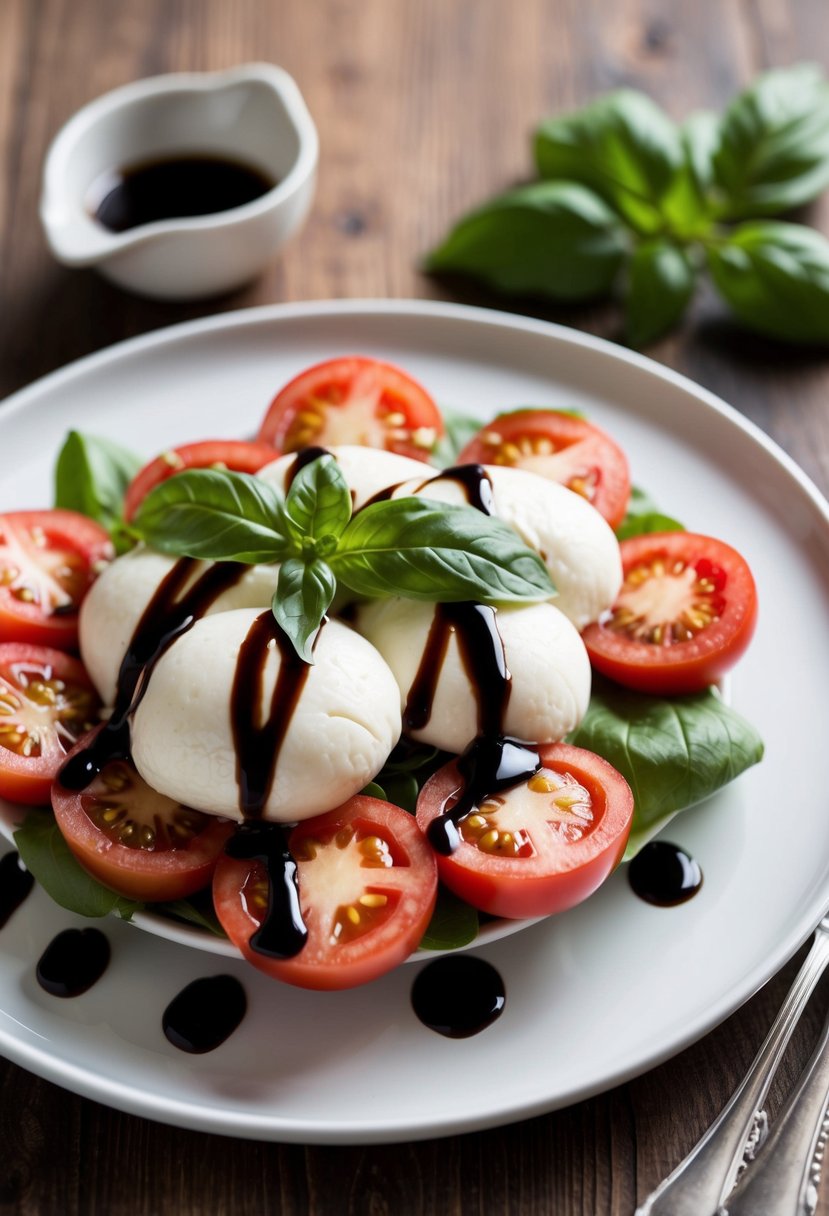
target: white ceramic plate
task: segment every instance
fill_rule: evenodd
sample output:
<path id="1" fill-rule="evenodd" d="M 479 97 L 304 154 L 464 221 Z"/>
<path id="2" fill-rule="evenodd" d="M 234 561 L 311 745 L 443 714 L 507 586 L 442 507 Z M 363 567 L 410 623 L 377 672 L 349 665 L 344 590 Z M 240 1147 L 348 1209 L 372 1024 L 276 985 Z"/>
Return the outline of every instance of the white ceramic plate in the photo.
<path id="1" fill-rule="evenodd" d="M 285 306 L 231 314 L 146 336 L 113 348 L 48 377 L 0 407 L 0 510 L 48 504 L 52 459 L 68 427 L 113 437 L 147 455 L 188 439 L 253 432 L 276 387 L 313 360 L 358 351 L 400 363 L 425 383 L 446 408 L 479 412 L 483 421 L 500 409 L 529 403 L 579 407 L 616 436 L 630 455 L 634 480 L 694 530 L 720 535 L 747 555 L 762 596 L 758 636 L 733 678 L 732 702 L 756 723 L 767 743 L 766 759 L 721 794 L 672 823 L 667 835 L 693 852 L 706 876 L 700 895 L 679 908 L 657 909 L 632 896 L 623 870 L 581 907 L 479 950 L 504 976 L 508 1000 L 502 1018 L 479 1036 L 454 1042 L 421 1026 L 409 1006 L 414 967 L 401 968 L 366 989 L 316 995 L 271 983 L 244 965 L 155 938 L 112 919 L 104 924 L 114 955 L 105 977 L 82 997 L 62 1002 L 40 991 L 33 964 L 56 931 L 79 921 L 36 891 L 0 933 L 0 1051 L 56 1083 L 128 1111 L 180 1125 L 260 1139 L 325 1143 L 397 1141 L 480 1128 L 562 1106 L 617 1083 L 673 1054 L 727 1015 L 772 974 L 809 934 L 829 896 L 829 822 L 822 792 L 829 786 L 829 755 L 822 726 L 829 655 L 829 512 L 818 492 L 769 440 L 711 395 L 647 359 L 571 331 L 506 315 L 439 304 L 383 301 Z M 240 1029 L 217 1051 L 197 1058 L 178 1052 L 162 1036 L 161 1011 L 188 980 L 220 971 L 236 974 L 248 992 L 249 1011 Z"/>

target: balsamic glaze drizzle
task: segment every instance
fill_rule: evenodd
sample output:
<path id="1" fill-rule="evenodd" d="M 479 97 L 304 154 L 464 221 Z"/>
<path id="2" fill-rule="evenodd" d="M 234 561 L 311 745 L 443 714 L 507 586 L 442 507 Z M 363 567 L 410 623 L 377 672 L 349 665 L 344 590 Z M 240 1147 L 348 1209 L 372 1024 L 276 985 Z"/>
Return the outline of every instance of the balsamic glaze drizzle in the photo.
<path id="1" fill-rule="evenodd" d="M 415 489 L 414 494 L 422 493 L 427 486 L 444 481 L 453 481 L 461 487 L 467 499 L 468 504 L 483 513 L 490 516 L 494 514 L 494 496 L 491 478 L 482 465 L 473 463 L 451 467 L 440 472 L 435 476 L 427 479 Z"/>
<path id="2" fill-rule="evenodd" d="M 176 639 L 189 630 L 219 597 L 241 579 L 247 567 L 240 563 L 224 562 L 211 565 L 184 591 L 198 563 L 195 559 L 183 558 L 178 560 L 161 582 L 146 607 L 133 634 L 119 670 L 115 701 L 111 717 L 90 743 L 65 764 L 59 774 L 59 780 L 67 789 L 80 790 L 86 788 L 108 762 L 128 758 L 130 753 L 129 717 L 140 703 L 155 665 Z"/>
<path id="3" fill-rule="evenodd" d="M 168 1005 L 162 1017 L 162 1029 L 169 1042 L 181 1050 L 194 1054 L 203 1054 L 220 1046 L 239 1025 L 247 1010 L 247 1000 L 244 988 L 233 976 L 219 975 L 212 977 L 203 977 L 188 984 Z"/>
<path id="4" fill-rule="evenodd" d="M 628 866 L 629 883 L 634 893 L 647 902 L 662 907 L 676 906 L 689 900 L 700 890 L 703 880 L 702 872 L 697 862 L 686 852 L 678 846 L 662 841 L 652 841 L 645 845 Z"/>
<path id="5" fill-rule="evenodd" d="M 108 940 L 100 930 L 90 928 L 86 929 L 68 929 L 58 933 L 41 956 L 36 969 L 36 977 L 40 986 L 52 996 L 67 998 L 80 995 L 89 989 L 104 974 L 110 959 L 110 948 Z"/>
<path id="6" fill-rule="evenodd" d="M 0 861 L 0 929 L 6 924 L 14 912 L 24 901 L 34 887 L 34 879 L 31 873 L 19 865 L 19 853 L 11 852 L 4 855 Z"/>
<path id="7" fill-rule="evenodd" d="M 294 957 L 302 949 L 309 935 L 301 913 L 298 883 L 298 867 L 288 848 L 286 834 L 281 824 L 251 824 L 241 826 L 225 845 L 225 853 L 234 859 L 259 861 L 266 870 L 268 882 L 268 903 L 264 918 L 248 941 L 252 949 L 265 956 L 278 959 Z"/>

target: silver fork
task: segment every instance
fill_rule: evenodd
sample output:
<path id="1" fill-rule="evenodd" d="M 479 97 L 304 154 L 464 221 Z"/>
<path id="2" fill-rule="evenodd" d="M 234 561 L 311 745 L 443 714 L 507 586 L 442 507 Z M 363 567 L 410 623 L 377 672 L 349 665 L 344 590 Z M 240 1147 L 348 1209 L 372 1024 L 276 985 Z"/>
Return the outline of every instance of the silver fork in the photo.
<path id="1" fill-rule="evenodd" d="M 763 1107 L 772 1079 L 795 1027 L 817 982 L 829 963 L 829 912 L 825 912 L 817 927 L 811 949 L 792 985 L 774 1022 L 745 1077 L 719 1116 L 687 1156 L 636 1210 L 635 1216 L 712 1216 L 732 1190 L 745 1159 L 752 1159 L 767 1136 L 767 1120 Z"/>

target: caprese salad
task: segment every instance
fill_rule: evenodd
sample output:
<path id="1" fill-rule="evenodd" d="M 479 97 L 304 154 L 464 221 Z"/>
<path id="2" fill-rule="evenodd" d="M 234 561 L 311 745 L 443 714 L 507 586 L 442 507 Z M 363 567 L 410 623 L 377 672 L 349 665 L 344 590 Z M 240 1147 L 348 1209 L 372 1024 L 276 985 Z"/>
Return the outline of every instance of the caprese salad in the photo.
<path id="1" fill-rule="evenodd" d="M 725 542 L 687 532 L 631 489 L 627 458 L 614 440 L 582 416 L 549 409 L 519 409 L 481 427 L 453 418 L 448 429 L 467 432 L 459 452 L 430 394 L 405 371 L 366 357 L 335 358 L 303 371 L 277 394 L 254 441 L 199 439 L 143 464 L 111 442 L 71 433 L 57 461 L 55 509 L 0 515 L 0 796 L 36 808 L 15 834 L 22 859 L 59 902 L 85 913 L 130 912 L 147 902 L 224 931 L 253 965 L 276 978 L 310 988 L 343 988 L 370 980 L 400 963 L 423 941 L 450 946 L 467 941 L 478 914 L 518 918 L 558 913 L 590 895 L 665 817 L 702 797 L 761 757 L 760 740 L 712 689 L 749 644 L 756 617 L 756 591 L 747 563 Z M 672 752 L 658 724 L 660 712 L 682 722 Z M 673 763 L 678 774 L 666 804 L 664 775 Z"/>

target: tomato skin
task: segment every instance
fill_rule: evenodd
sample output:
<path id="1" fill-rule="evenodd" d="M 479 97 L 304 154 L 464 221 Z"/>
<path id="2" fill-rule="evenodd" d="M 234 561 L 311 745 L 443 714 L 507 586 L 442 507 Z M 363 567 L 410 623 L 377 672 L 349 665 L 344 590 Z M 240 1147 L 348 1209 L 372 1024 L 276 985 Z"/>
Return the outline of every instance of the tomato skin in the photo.
<path id="1" fill-rule="evenodd" d="M 156 902 L 185 898 L 208 885 L 225 844 L 236 828 L 230 821 L 204 815 L 204 828 L 182 848 L 147 851 L 128 847 L 113 840 L 92 821 L 83 806 L 84 791 L 68 790 L 57 779 L 51 787 L 52 806 L 58 826 L 75 858 L 96 880 L 125 897 L 141 901 Z M 94 737 L 90 734 L 71 751 L 70 758 Z"/>
<path id="2" fill-rule="evenodd" d="M 180 446 L 170 450 L 152 460 L 137 473 L 127 488 L 124 505 L 124 517 L 127 522 L 131 522 L 143 500 L 150 491 L 173 475 L 186 469 L 209 468 L 220 464 L 232 471 L 252 474 L 277 458 L 278 454 L 271 445 L 263 442 L 251 442 L 232 440 L 206 440 Z"/>
<path id="3" fill-rule="evenodd" d="M 700 579 L 715 573 L 714 600 L 718 615 L 712 623 L 699 630 L 692 639 L 666 645 L 635 639 L 611 627 L 612 612 L 587 627 L 582 636 L 594 669 L 630 689 L 660 695 L 683 695 L 697 692 L 722 678 L 746 651 L 754 632 L 758 612 L 756 587 L 748 564 L 734 548 L 713 538 L 683 531 L 634 537 L 620 543 L 625 580 L 632 570 L 655 561 L 682 562 L 695 569 Z M 621 602 L 628 584 L 624 584 L 617 604 Z"/>
<path id="4" fill-rule="evenodd" d="M 422 386 L 403 370 L 393 365 L 362 356 L 346 356 L 325 361 L 304 370 L 279 391 L 268 408 L 257 437 L 259 441 L 270 443 L 282 453 L 318 444 L 361 443 L 427 462 L 433 442 L 443 434 L 444 426 L 438 406 Z M 378 442 L 367 440 L 362 433 L 359 407 L 365 398 L 376 399 Z M 301 441 L 302 429 L 300 414 L 307 415 L 318 412 L 323 425 L 315 435 Z M 336 418 L 339 410 L 338 427 L 346 433 L 325 439 L 325 418 L 329 413 Z M 433 441 L 426 444 L 415 442 L 419 430 L 433 431 Z M 381 418 L 402 414 L 403 422 L 387 425 Z M 349 421 L 349 408 L 354 416 L 353 425 Z"/>
<path id="5" fill-rule="evenodd" d="M 83 718 L 96 719 L 100 700 L 81 662 L 64 652 L 27 643 L 0 643 L 0 699 L 5 694 L 21 700 L 27 711 L 26 715 L 35 727 L 40 739 L 39 755 L 28 757 L 3 744 L 4 735 L 0 732 L 0 796 L 24 805 L 49 805 L 52 782 L 74 743 L 66 744 L 61 730 L 55 724 L 55 713 L 44 700 L 34 701 L 25 696 L 25 680 L 31 672 L 44 681 L 59 681 L 67 687 L 57 695 L 64 700 L 78 698 Z M 14 715 L 0 714 L 0 725 L 13 723 Z M 92 723 L 84 727 L 80 718 L 76 724 L 85 735 Z"/>
<path id="6" fill-rule="evenodd" d="M 543 766 L 556 772 L 572 774 L 589 793 L 593 801 L 595 821 L 591 831 L 578 841 L 559 848 L 546 856 L 541 837 L 533 839 L 539 850 L 535 857 L 519 858 L 485 853 L 463 838 L 455 851 L 447 856 L 436 854 L 440 880 L 459 897 L 490 915 L 507 918 L 527 918 L 558 913 L 578 904 L 594 892 L 618 865 L 624 853 L 633 815 L 633 796 L 624 778 L 608 762 L 586 750 L 562 743 L 539 746 L 538 752 Z M 425 783 L 418 800 L 416 817 L 423 834 L 463 785 L 455 760 L 444 766 Z"/>
<path id="7" fill-rule="evenodd" d="M 0 642 L 20 641 L 66 650 L 76 650 L 78 637 L 78 609 L 101 564 L 114 558 L 114 550 L 107 531 L 94 521 L 76 512 L 62 509 L 44 509 L 0 514 Z M 14 582 L 4 578 L 3 570 L 16 569 L 22 558 L 23 572 L 32 571 L 35 580 L 48 574 L 50 568 L 72 563 L 71 591 L 67 591 L 70 601 L 58 611 L 44 609 L 41 604 L 20 599 L 14 594 Z"/>
<path id="8" fill-rule="evenodd" d="M 370 982 L 403 962 L 417 947 L 429 923 L 437 896 L 437 870 L 433 853 L 419 831 L 413 817 L 393 804 L 358 794 L 337 809 L 300 823 L 291 833 L 287 845 L 294 856 L 301 852 L 303 843 L 311 840 L 329 842 L 344 830 L 355 829 L 361 839 L 376 834 L 387 840 L 395 865 L 389 869 L 367 868 L 359 872 L 359 881 L 373 891 L 388 890 L 393 907 L 388 918 L 353 941 L 332 943 L 329 923 L 322 924 L 303 889 L 303 875 L 308 886 L 308 869 L 314 862 L 297 857 L 300 899 L 309 939 L 294 958 L 274 959 L 252 949 L 249 940 L 261 922 L 250 913 L 250 901 L 243 896 L 248 884 L 265 875 L 262 863 L 222 857 L 216 868 L 213 885 L 214 908 L 224 929 L 248 962 L 267 975 L 299 987 L 318 990 L 340 990 Z"/>
<path id="9" fill-rule="evenodd" d="M 627 458 L 617 443 L 597 426 L 580 417 L 553 410 L 525 409 L 499 415 L 473 438 L 460 453 L 457 463 L 502 464 L 529 470 L 558 481 L 586 498 L 615 529 L 620 524 L 626 512 L 631 486 Z M 522 452 L 519 446 L 523 442 L 531 446 L 552 444 L 553 452 Z"/>

